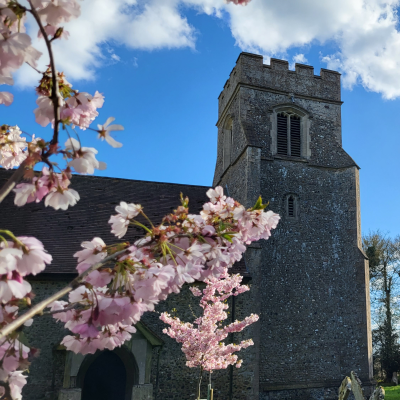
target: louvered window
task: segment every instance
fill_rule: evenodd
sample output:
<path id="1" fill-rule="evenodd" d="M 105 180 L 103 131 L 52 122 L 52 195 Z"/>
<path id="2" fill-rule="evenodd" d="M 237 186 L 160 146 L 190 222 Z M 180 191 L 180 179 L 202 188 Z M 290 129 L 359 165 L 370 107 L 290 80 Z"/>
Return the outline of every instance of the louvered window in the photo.
<path id="1" fill-rule="evenodd" d="M 301 143 L 300 122 L 300 117 L 294 115 L 290 117 L 290 155 L 296 157 L 300 157 L 301 155 Z"/>
<path id="2" fill-rule="evenodd" d="M 277 154 L 282 155 L 287 155 L 295 157 L 301 157 L 301 127 L 300 123 L 301 121 L 300 117 L 294 114 L 284 112 L 277 114 Z"/>
<path id="3" fill-rule="evenodd" d="M 298 198 L 295 194 L 290 194 L 286 196 L 286 216 L 290 219 L 297 219 L 298 217 Z"/>
<path id="4" fill-rule="evenodd" d="M 295 217 L 295 198 L 293 196 L 289 196 L 288 199 L 288 216 L 291 217 Z"/>
<path id="5" fill-rule="evenodd" d="M 288 126 L 288 119 L 286 114 L 280 113 L 277 117 L 277 153 L 281 155 L 288 155 L 288 140 L 287 136 Z"/>

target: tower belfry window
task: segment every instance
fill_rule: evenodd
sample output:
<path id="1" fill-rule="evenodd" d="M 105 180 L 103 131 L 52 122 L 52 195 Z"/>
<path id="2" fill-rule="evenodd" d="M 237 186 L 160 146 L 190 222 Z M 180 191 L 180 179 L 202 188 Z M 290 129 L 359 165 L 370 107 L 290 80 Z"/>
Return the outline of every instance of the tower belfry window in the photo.
<path id="1" fill-rule="evenodd" d="M 288 216 L 291 217 L 295 217 L 295 200 L 293 196 L 289 196 L 288 201 Z"/>
<path id="2" fill-rule="evenodd" d="M 297 219 L 298 217 L 298 198 L 295 194 L 290 194 L 286 196 L 286 214 L 288 218 L 293 219 Z"/>
<path id="3" fill-rule="evenodd" d="M 277 114 L 277 155 L 287 155 L 295 157 L 301 157 L 301 120 L 299 116 L 292 113 L 282 112 Z"/>

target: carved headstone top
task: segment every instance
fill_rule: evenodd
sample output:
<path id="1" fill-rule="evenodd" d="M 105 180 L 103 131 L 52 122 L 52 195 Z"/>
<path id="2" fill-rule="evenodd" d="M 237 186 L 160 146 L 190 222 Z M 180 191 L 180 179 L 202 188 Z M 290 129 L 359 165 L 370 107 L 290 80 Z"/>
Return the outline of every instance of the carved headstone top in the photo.
<path id="1" fill-rule="evenodd" d="M 351 381 L 349 377 L 345 377 L 339 389 L 339 400 L 347 400 L 351 391 Z"/>

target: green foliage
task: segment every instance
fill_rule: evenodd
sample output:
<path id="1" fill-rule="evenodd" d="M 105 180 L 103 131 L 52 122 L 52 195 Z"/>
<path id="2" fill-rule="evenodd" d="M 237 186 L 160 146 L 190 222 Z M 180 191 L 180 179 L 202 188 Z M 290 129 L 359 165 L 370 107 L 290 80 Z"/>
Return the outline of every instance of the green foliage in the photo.
<path id="1" fill-rule="evenodd" d="M 385 400 L 399 400 L 400 398 L 400 386 L 393 386 L 389 384 L 380 384 L 380 386 L 383 386 L 385 390 Z"/>
<path id="2" fill-rule="evenodd" d="M 262 199 L 260 195 L 256 203 L 252 208 L 251 210 L 253 211 L 256 210 L 262 210 L 266 208 L 269 204 L 269 202 L 265 204 L 262 203 Z"/>

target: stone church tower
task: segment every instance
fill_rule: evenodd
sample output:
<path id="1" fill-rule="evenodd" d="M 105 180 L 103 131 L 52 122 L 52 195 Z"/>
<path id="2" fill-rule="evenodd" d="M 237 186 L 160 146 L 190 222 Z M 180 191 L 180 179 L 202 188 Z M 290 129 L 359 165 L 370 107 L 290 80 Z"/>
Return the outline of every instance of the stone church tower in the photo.
<path id="1" fill-rule="evenodd" d="M 343 377 L 355 370 L 366 388 L 372 380 L 372 354 L 369 297 L 369 280 L 368 263 L 361 247 L 359 184 L 359 167 L 342 147 L 340 73 L 322 69 L 320 75 L 314 75 L 313 67 L 296 63 L 295 71 L 290 71 L 287 61 L 271 59 L 270 65 L 264 65 L 262 56 L 242 52 L 219 98 L 218 141 L 218 152 L 214 183 L 227 189 L 230 195 L 248 206 L 253 205 L 259 194 L 270 203 L 270 209 L 283 216 L 279 225 L 269 241 L 250 248 L 246 254 L 246 265 L 252 277 L 252 295 L 261 317 L 257 329 L 254 333 L 258 363 L 255 367 L 252 388 L 253 397 L 261 400 L 284 399 L 337 399 L 337 391 Z"/>

